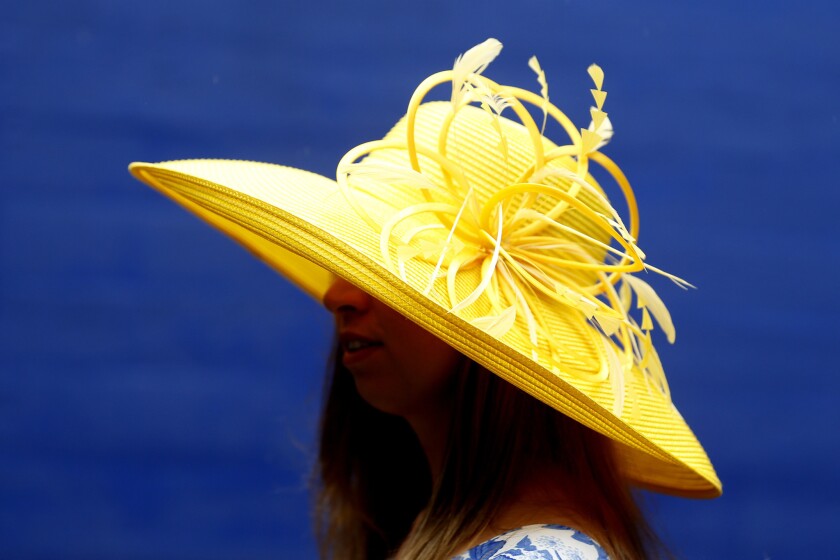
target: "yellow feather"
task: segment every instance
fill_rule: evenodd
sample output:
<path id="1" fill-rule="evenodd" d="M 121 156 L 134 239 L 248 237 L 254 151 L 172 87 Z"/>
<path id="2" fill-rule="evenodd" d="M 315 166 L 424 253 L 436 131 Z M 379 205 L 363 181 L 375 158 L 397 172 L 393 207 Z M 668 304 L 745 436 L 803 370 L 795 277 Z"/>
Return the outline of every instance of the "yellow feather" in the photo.
<path id="1" fill-rule="evenodd" d="M 453 88 L 451 100 L 453 106 L 457 111 L 463 100 L 464 92 L 470 89 L 474 77 L 481 74 L 486 68 L 498 55 L 502 49 L 502 45 L 498 40 L 491 38 L 471 48 L 457 58 L 454 64 L 452 80 Z"/>
<path id="2" fill-rule="evenodd" d="M 538 83 L 541 85 L 541 95 L 543 99 L 542 107 L 543 113 L 543 123 L 541 129 L 541 133 L 544 133 L 547 122 L 549 98 L 548 93 L 548 86 L 544 71 L 541 68 L 536 56 L 532 56 L 528 62 L 529 67 L 537 74 Z"/>
<path id="3" fill-rule="evenodd" d="M 600 66 L 593 64 L 588 67 L 587 71 L 592 79 L 595 85 L 598 90 L 602 89 L 604 77 L 604 73 Z"/>
<path id="4" fill-rule="evenodd" d="M 628 283 L 636 294 L 638 299 L 644 301 L 645 308 L 648 309 L 662 329 L 670 343 L 675 342 L 675 329 L 670 314 L 662 301 L 651 286 L 639 278 L 626 273 L 623 277 L 624 281 Z M 645 328 L 643 319 L 642 329 L 649 330 Z"/>
<path id="5" fill-rule="evenodd" d="M 513 304 L 505 309 L 499 314 L 476 318 L 471 321 L 471 324 L 481 329 L 490 335 L 499 338 L 505 335 L 514 325 L 516 317 L 516 307 Z"/>

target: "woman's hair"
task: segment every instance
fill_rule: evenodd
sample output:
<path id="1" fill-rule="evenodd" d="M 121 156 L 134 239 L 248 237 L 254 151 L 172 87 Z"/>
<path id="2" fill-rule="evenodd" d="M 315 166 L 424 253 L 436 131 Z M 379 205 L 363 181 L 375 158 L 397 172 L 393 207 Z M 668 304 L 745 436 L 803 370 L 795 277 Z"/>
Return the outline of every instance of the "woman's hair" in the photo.
<path id="1" fill-rule="evenodd" d="M 528 395 L 466 358 L 458 376 L 446 455 L 439 479 L 434 486 L 425 455 L 411 427 L 404 419 L 374 409 L 358 395 L 352 375 L 341 364 L 341 349 L 333 357 L 331 378 L 327 380 L 326 402 L 321 425 L 319 460 L 315 473 L 318 490 L 316 505 L 316 530 L 323 559 L 358 560 L 386 560 L 402 547 L 402 555 L 413 560 L 439 560 L 449 558 L 488 528 L 488 524 L 512 497 L 519 482 L 534 474 L 534 465 L 547 467 L 567 481 L 562 495 L 575 519 L 586 520 L 585 529 L 616 559 L 650 558 L 661 546 L 645 520 L 615 462 L 612 442 Z"/>

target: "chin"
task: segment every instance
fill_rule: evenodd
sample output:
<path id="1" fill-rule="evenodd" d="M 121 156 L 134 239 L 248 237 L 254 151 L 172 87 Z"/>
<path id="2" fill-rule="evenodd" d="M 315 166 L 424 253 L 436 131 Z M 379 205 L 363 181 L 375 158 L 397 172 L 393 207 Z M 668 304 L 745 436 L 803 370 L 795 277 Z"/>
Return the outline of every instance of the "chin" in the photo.
<path id="1" fill-rule="evenodd" d="M 361 374 L 354 374 L 353 376 L 357 391 L 361 398 L 371 406 L 381 412 L 392 415 L 403 416 L 406 408 L 399 398 L 395 398 L 395 390 L 391 387 L 387 387 L 385 383 L 381 383 L 369 378 L 372 376 Z"/>

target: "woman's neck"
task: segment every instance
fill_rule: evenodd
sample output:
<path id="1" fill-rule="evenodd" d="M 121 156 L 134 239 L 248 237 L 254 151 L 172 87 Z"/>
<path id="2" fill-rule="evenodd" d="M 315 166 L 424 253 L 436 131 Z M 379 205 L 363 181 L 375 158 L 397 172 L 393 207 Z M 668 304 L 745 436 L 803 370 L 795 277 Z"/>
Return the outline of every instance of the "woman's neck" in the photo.
<path id="1" fill-rule="evenodd" d="M 443 403 L 437 410 L 425 410 L 418 413 L 404 416 L 418 438 L 427 460 L 433 481 L 438 479 L 442 471 L 445 458 L 451 412 L 451 407 Z"/>
<path id="2" fill-rule="evenodd" d="M 553 469 L 542 469 L 538 472 L 534 472 L 519 483 L 511 498 L 504 503 L 499 511 L 489 522 L 486 528 L 463 546 L 463 552 L 500 534 L 510 530 L 530 525 L 545 524 L 557 524 L 580 530 L 590 535 L 598 534 L 598 528 L 593 526 L 593 520 L 587 518 L 570 497 L 566 488 L 567 480 L 563 473 Z"/>

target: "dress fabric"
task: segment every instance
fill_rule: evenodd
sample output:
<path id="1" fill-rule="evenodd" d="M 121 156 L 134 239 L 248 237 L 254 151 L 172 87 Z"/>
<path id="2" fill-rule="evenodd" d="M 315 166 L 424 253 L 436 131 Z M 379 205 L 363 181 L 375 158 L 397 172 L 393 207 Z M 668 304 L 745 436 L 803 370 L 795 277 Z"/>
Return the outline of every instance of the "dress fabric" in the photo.
<path id="1" fill-rule="evenodd" d="M 453 558 L 452 560 L 605 560 L 609 558 L 603 548 L 587 535 L 579 531 L 562 525 L 546 524 L 526 526 L 503 533 L 484 542 Z"/>

